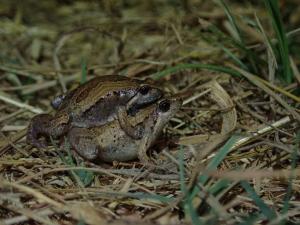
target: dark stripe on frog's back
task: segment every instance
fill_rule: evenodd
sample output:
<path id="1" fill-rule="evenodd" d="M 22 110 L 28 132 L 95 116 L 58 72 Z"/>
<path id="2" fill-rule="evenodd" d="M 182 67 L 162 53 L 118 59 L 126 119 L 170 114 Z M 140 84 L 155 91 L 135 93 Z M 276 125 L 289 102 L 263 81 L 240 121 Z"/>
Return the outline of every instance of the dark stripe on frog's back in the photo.
<path id="1" fill-rule="evenodd" d="M 137 84 L 142 83 L 142 81 L 135 79 L 134 80 L 130 78 L 125 76 L 115 75 L 104 75 L 106 76 L 101 76 L 94 78 L 87 82 L 83 84 L 68 92 L 66 96 L 58 110 L 70 111 L 69 110 L 69 109 L 74 110 L 73 109 L 72 105 L 83 100 L 88 94 L 90 89 L 94 89 L 93 87 L 97 85 L 98 84 L 107 85 L 107 83 L 116 82 L 118 81 L 124 84 L 127 80 L 128 82 L 129 83 L 139 85 Z M 83 94 L 78 94 L 78 92 Z M 88 91 L 83 91 L 86 90 Z M 84 92 L 86 93 L 81 93 Z"/>
<path id="2" fill-rule="evenodd" d="M 69 103 L 65 109 L 67 111 L 76 111 L 75 114 L 86 111 L 93 106 L 99 101 L 104 98 L 109 97 L 106 95 L 110 95 L 114 94 L 112 90 L 119 92 L 125 89 L 129 91 L 133 91 L 132 95 L 134 95 L 135 91 L 139 85 L 139 84 L 136 80 L 126 79 L 121 80 L 113 78 L 109 80 L 107 75 L 105 79 L 96 78 L 76 88 L 73 92 L 69 99 Z"/>

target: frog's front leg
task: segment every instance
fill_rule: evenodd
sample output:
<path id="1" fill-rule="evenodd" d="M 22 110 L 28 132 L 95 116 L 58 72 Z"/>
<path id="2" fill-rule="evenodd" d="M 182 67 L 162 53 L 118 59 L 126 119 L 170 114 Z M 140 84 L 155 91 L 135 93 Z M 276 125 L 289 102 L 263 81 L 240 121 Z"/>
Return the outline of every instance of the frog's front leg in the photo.
<path id="1" fill-rule="evenodd" d="M 134 126 L 129 122 L 128 117 L 130 115 L 127 115 L 126 108 L 124 107 L 119 107 L 117 111 L 117 115 L 120 126 L 125 133 L 132 138 L 137 140 L 142 138 L 144 135 L 145 128 L 144 123 L 140 123 Z"/>
<path id="2" fill-rule="evenodd" d="M 150 145 L 150 143 L 149 145 L 150 139 L 146 137 L 144 137 L 141 141 L 141 143 L 139 145 L 137 155 L 138 155 L 138 159 L 145 165 L 148 166 L 152 166 L 153 164 L 147 154 L 148 149 Z"/>
<path id="3" fill-rule="evenodd" d="M 85 159 L 90 161 L 94 161 L 98 156 L 99 149 L 99 145 L 95 136 L 89 129 L 83 128 L 73 128 L 69 131 L 68 135 L 68 139 L 71 145 L 76 151 L 79 155 Z"/>

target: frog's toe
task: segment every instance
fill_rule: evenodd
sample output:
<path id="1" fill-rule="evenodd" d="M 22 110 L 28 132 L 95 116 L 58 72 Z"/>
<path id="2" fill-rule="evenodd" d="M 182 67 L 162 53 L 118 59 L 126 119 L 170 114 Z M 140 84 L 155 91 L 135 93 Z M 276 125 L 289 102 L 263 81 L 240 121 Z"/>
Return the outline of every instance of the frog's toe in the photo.
<path id="1" fill-rule="evenodd" d="M 47 146 L 46 142 L 45 141 L 41 141 L 34 137 L 28 135 L 26 141 L 27 143 L 37 148 L 46 148 Z"/>
<path id="2" fill-rule="evenodd" d="M 36 141 L 33 145 L 36 147 L 41 149 L 42 148 L 46 148 L 47 146 L 46 142 L 42 141 Z"/>

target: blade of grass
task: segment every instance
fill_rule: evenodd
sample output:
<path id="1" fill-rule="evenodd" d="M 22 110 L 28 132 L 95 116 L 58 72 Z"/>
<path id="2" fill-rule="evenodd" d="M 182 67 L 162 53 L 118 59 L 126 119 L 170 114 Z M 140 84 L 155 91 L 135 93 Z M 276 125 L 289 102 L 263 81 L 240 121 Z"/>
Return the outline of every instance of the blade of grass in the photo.
<path id="1" fill-rule="evenodd" d="M 81 80 L 80 82 L 81 84 L 86 82 L 87 80 L 87 64 L 86 59 L 82 57 L 81 62 Z"/>
<path id="2" fill-rule="evenodd" d="M 278 46 L 279 55 L 282 67 L 283 67 L 283 75 L 281 76 L 287 83 L 291 83 L 293 78 L 289 56 L 289 52 L 288 43 L 286 35 L 281 18 L 278 0 L 264 0 L 267 9 L 272 22 L 273 28 L 275 31 L 278 42 L 277 44 Z M 276 48 L 276 45 L 273 45 L 273 48 Z"/>
<path id="3" fill-rule="evenodd" d="M 254 63 L 256 59 L 256 63 L 254 66 L 253 71 L 256 71 L 256 67 L 260 64 L 265 63 L 265 61 L 257 56 L 254 52 L 249 49 L 243 44 L 242 44 L 235 39 L 221 31 L 218 27 L 213 24 L 209 24 L 205 21 L 203 20 L 198 21 L 205 26 L 204 27 L 212 33 L 212 35 L 206 36 L 206 35 L 202 33 L 200 34 L 203 40 L 204 40 L 211 44 L 219 46 L 221 42 L 224 46 L 227 45 L 239 49 L 244 55 L 249 56 L 245 58 L 249 61 L 249 57 Z M 230 54 L 229 57 L 231 57 Z"/>
<path id="4" fill-rule="evenodd" d="M 192 201 L 188 201 L 190 200 L 187 198 L 183 201 L 184 205 L 185 216 L 189 216 L 189 217 L 194 225 L 198 225 L 203 224 L 201 220 L 199 218 L 193 206 Z M 187 188 L 185 183 L 184 164 L 184 158 L 183 147 L 181 144 L 179 154 L 179 167 L 180 183 L 181 191 L 186 197 L 187 193 Z"/>
<path id="5" fill-rule="evenodd" d="M 70 173 L 73 178 L 78 184 L 81 187 L 86 187 L 90 185 L 93 181 L 95 176 L 93 172 L 86 170 L 80 169 L 82 170 L 71 170 Z M 76 166 L 76 164 L 73 159 L 73 157 L 70 150 L 70 146 L 67 141 L 68 140 L 65 140 L 64 145 L 64 150 L 65 148 L 67 152 L 67 156 L 66 157 L 62 154 L 60 150 L 57 149 L 58 154 L 63 163 L 68 166 L 72 167 Z M 55 147 L 55 145 L 52 139 L 52 143 L 54 144 Z"/>
<path id="6" fill-rule="evenodd" d="M 251 82 L 258 87 L 264 91 L 272 97 L 288 111 L 289 111 L 291 115 L 293 115 L 299 122 L 300 120 L 300 116 L 298 112 L 285 101 L 278 95 L 275 93 L 257 78 L 258 77 L 254 75 L 237 67 L 233 65 L 230 65 L 230 67 L 238 72 L 242 75 L 244 76 Z"/>
<path id="7" fill-rule="evenodd" d="M 215 183 L 209 188 L 209 193 L 214 196 L 215 196 L 224 189 L 226 189 L 231 183 L 231 181 L 224 179 L 220 179 L 222 180 L 219 180 Z"/>
<path id="8" fill-rule="evenodd" d="M 240 183 L 241 185 L 249 195 L 251 198 L 259 208 L 264 215 L 271 221 L 273 219 L 277 217 L 275 212 L 266 205 L 264 201 L 259 197 L 255 191 L 247 181 L 241 181 Z"/>
<path id="9" fill-rule="evenodd" d="M 226 3 L 222 0 L 217 1 L 219 2 L 219 3 L 223 9 L 232 27 L 234 31 L 238 42 L 239 42 L 243 45 L 245 46 L 243 37 L 242 36 L 241 32 L 235 20 L 235 17 L 234 17 Z"/>
<path id="10" fill-rule="evenodd" d="M 237 141 L 241 139 L 241 136 L 237 135 L 233 135 L 225 144 L 216 154 L 215 156 L 210 162 L 206 168 L 207 171 L 213 170 L 217 168 L 222 161 L 234 146 L 237 142 Z M 195 185 L 191 192 L 190 191 L 189 198 L 192 200 L 197 195 L 200 190 L 198 186 L 199 185 Z M 198 181 L 201 185 L 205 186 L 204 185 L 207 181 L 210 178 L 206 175 L 200 175 L 198 179 Z"/>
<path id="11" fill-rule="evenodd" d="M 238 26 L 235 18 L 232 13 L 230 9 L 227 5 L 223 0 L 218 0 L 219 3 L 223 9 L 236 35 L 237 41 L 239 44 L 239 46 L 242 46 L 241 50 L 244 51 L 250 64 L 253 71 L 255 72 L 259 71 L 257 69 L 257 63 L 255 63 L 255 57 L 254 59 L 253 54 L 246 46 L 246 44 L 241 32 Z M 247 70 L 249 70 L 248 68 Z"/>
<path id="12" fill-rule="evenodd" d="M 218 46 L 230 57 L 228 58 L 230 58 L 238 65 L 244 69 L 244 70 L 248 70 L 248 67 L 235 55 L 227 48 L 221 45 Z"/>

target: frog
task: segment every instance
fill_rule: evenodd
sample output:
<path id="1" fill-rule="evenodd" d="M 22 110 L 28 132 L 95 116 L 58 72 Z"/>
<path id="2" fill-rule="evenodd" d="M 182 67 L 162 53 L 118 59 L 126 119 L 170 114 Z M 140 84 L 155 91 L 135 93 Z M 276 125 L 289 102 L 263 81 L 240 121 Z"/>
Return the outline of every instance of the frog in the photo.
<path id="1" fill-rule="evenodd" d="M 110 163 L 115 161 L 124 162 L 136 159 L 137 157 L 144 165 L 153 165 L 147 153 L 150 147 L 153 145 L 167 123 L 179 110 L 182 104 L 182 97 L 165 97 L 149 106 L 141 109 L 133 116 L 127 115 L 127 119 L 137 132 L 141 132 L 141 135 L 139 139 L 135 139 L 128 135 L 121 127 L 120 123 L 116 120 L 112 121 L 101 126 L 90 128 L 82 128 L 74 127 L 67 133 L 67 139 L 70 144 L 71 148 L 75 150 L 77 154 L 84 159 L 95 163 L 104 162 Z"/>
<path id="2" fill-rule="evenodd" d="M 140 109 L 160 99 L 164 94 L 162 90 L 141 80 L 118 75 L 108 75 L 104 76 L 99 76 L 94 78 L 65 94 L 57 96 L 52 102 L 52 105 L 57 112 L 53 115 L 44 113 L 34 116 L 28 126 L 27 135 L 27 143 L 39 148 L 43 148 L 47 146 L 45 139 L 40 140 L 41 135 L 46 138 L 52 137 L 57 138 L 63 136 L 73 127 L 88 128 L 103 125 L 116 119 L 118 120 L 122 128 L 127 134 L 133 138 L 138 139 L 140 134 L 133 129 L 125 118 L 128 114 L 134 116 Z"/>

